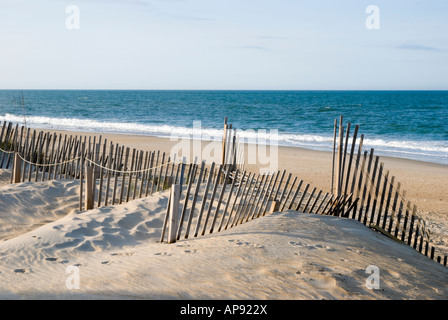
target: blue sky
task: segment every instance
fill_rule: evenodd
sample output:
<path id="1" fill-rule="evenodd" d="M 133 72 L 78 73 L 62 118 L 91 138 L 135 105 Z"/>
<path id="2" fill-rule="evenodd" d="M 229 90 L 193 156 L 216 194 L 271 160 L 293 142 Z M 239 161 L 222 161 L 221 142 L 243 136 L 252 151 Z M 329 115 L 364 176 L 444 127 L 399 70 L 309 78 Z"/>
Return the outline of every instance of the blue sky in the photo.
<path id="1" fill-rule="evenodd" d="M 309 1 L 287 0 L 79 0 L 62 1 L 57 0 L 3 0 L 0 4 L 0 89 L 250 89 L 296 90 L 403 89 L 448 89 L 448 0 L 409 1 L 319 0 Z M 365 27 L 367 5 L 376 5 L 380 10 L 380 30 L 371 30 Z M 66 29 L 66 9 L 70 4 L 79 7 L 79 30 Z"/>

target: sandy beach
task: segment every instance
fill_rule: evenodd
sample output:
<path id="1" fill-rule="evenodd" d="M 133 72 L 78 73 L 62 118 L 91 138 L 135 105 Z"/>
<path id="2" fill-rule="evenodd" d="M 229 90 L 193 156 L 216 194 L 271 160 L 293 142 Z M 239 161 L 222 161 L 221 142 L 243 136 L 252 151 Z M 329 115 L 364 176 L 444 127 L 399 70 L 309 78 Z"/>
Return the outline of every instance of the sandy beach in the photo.
<path id="1" fill-rule="evenodd" d="M 294 211 L 277 212 L 221 232 L 193 239 L 179 241 L 174 244 L 158 243 L 168 199 L 167 191 L 120 205 L 99 208 L 84 212 L 78 212 L 79 181 L 63 181 L 27 182 L 14 185 L 9 185 L 10 171 L 0 169 L 0 283 L 0 299 L 269 299 L 405 299 L 448 299 L 448 269 L 408 247 L 371 230 L 354 220 L 298 213 Z M 381 160 L 403 185 L 409 200 L 415 203 L 430 227 L 437 245 L 448 248 L 448 197 L 448 166 L 395 158 L 385 158 Z M 332 153 L 279 146 L 279 167 L 320 189 L 330 191 Z M 159 150 L 169 153 L 176 143 L 166 138 L 124 135 L 102 134 L 103 139 L 142 150 Z M 380 273 L 380 289 L 370 289 L 366 283 L 370 274 L 368 266 L 377 266 Z M 258 171 L 259 164 L 247 165 L 248 170 Z"/>
<path id="2" fill-rule="evenodd" d="M 315 306 L 321 300 L 395 300 L 408 300 L 409 304 L 388 309 L 400 313 L 422 309 L 416 300 L 448 300 L 448 40 L 448 1 L 398 1 L 253 1 L 107 0 L 63 2 L 59 1 L 1 1 L 0 100 L 0 300 L 146 300 L 143 316 L 164 318 L 234 316 L 235 309 L 223 313 L 228 300 L 237 305 L 268 305 L 266 318 L 279 319 L 303 316 L 302 300 L 310 300 L 312 316 L 327 310 L 335 315 L 334 303 Z M 95 308 L 101 318 L 116 308 Z M 384 314 L 386 309 L 372 308 L 369 313 Z"/>

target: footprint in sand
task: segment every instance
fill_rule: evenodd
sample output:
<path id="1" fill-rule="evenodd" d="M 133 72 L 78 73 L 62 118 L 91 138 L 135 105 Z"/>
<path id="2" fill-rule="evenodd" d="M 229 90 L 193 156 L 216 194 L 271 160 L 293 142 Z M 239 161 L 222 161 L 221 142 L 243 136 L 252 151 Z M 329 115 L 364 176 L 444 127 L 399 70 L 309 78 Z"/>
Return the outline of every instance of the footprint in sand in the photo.
<path id="1" fill-rule="evenodd" d="M 87 264 L 77 263 L 78 264 L 73 264 L 73 266 L 78 267 L 87 266 Z"/>
<path id="2" fill-rule="evenodd" d="M 171 256 L 172 255 L 166 252 L 158 252 L 153 255 L 167 256 Z"/>
<path id="3" fill-rule="evenodd" d="M 315 245 L 316 248 L 321 249 L 326 249 L 328 251 L 335 251 L 337 250 L 331 247 L 326 245 Z"/>
<path id="4" fill-rule="evenodd" d="M 227 241 L 234 243 L 237 245 L 242 246 L 246 246 L 254 248 L 264 248 L 264 246 L 259 244 L 245 241 L 240 240 L 236 240 L 232 239 Z"/>
<path id="5" fill-rule="evenodd" d="M 134 252 L 122 252 L 118 253 L 111 253 L 111 256 L 133 256 L 134 254 Z"/>
<path id="6" fill-rule="evenodd" d="M 113 263 L 112 261 L 102 261 L 101 264 L 105 265 L 109 265 Z"/>
<path id="7" fill-rule="evenodd" d="M 176 245 L 176 247 L 191 247 L 191 245 L 187 244 L 182 244 L 180 245 Z"/>
<path id="8" fill-rule="evenodd" d="M 346 251 L 352 252 L 358 254 L 362 255 L 363 253 L 362 251 L 355 249 L 350 248 L 346 248 Z"/>
<path id="9" fill-rule="evenodd" d="M 184 253 L 187 254 L 191 254 L 199 252 L 199 251 L 194 249 L 192 250 L 184 250 Z"/>
<path id="10" fill-rule="evenodd" d="M 58 258 L 49 257 L 44 259 L 47 261 L 55 262 L 58 261 Z"/>
<path id="11" fill-rule="evenodd" d="M 13 273 L 16 274 L 24 274 L 29 273 L 32 271 L 29 269 L 25 269 L 19 268 L 21 269 L 17 269 L 13 270 Z"/>
<path id="12" fill-rule="evenodd" d="M 305 245 L 304 243 L 300 242 L 294 242 L 292 241 L 288 243 L 294 247 L 304 247 Z"/>
<path id="13" fill-rule="evenodd" d="M 288 242 L 294 247 L 298 247 L 307 249 L 311 250 L 318 249 L 324 249 L 328 251 L 334 251 L 337 250 L 329 246 L 317 244 L 318 245 L 311 245 L 301 242 Z"/>
<path id="14" fill-rule="evenodd" d="M 60 264 L 65 264 L 69 262 L 69 260 L 65 259 L 62 260 L 58 258 L 54 257 L 49 257 L 44 259 L 47 261 L 54 262 L 58 262 Z"/>

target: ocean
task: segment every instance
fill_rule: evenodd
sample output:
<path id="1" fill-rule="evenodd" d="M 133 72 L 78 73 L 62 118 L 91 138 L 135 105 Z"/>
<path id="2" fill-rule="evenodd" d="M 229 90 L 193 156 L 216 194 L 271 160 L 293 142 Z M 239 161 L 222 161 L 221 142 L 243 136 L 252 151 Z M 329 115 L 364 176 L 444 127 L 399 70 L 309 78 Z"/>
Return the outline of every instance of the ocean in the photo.
<path id="1" fill-rule="evenodd" d="M 448 91 L 190 91 L 110 90 L 0 90 L 0 120 L 15 122 L 36 128 L 107 133 L 133 134 L 168 137 L 190 135 L 200 120 L 202 138 L 222 137 L 223 123 L 225 116 L 242 137 L 252 143 L 257 138 L 263 137 L 280 145 L 306 148 L 316 150 L 331 151 L 333 146 L 334 120 L 343 115 L 344 124 L 351 123 L 353 133 L 354 125 L 360 125 L 359 134 L 365 134 L 364 145 L 366 149 L 374 148 L 377 155 L 392 156 L 448 165 Z"/>

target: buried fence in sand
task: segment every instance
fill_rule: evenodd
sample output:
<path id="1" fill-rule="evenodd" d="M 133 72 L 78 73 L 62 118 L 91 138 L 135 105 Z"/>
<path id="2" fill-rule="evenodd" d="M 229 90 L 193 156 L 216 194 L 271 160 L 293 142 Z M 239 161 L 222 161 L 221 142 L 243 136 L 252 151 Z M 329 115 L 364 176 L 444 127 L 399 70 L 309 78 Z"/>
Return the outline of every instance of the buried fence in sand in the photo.
<path id="1" fill-rule="evenodd" d="M 178 240 L 196 237 L 221 231 L 263 216 L 275 211 L 294 210 L 301 212 L 335 216 L 354 219 L 396 241 L 406 244 L 428 257 L 446 266 L 448 256 L 431 244 L 430 232 L 424 220 L 417 212 L 416 206 L 406 199 L 406 192 L 401 190 L 401 186 L 374 154 L 374 149 L 364 150 L 362 134 L 358 142 L 358 125 L 350 138 L 350 122 L 344 129 L 341 116 L 337 137 L 337 120 L 335 120 L 334 138 L 332 186 L 329 192 L 318 190 L 284 170 L 265 174 L 256 174 L 245 170 L 234 128 L 225 121 L 221 164 L 193 163 L 180 162 L 159 151 L 146 152 L 121 146 L 96 137 L 72 136 L 33 130 L 4 122 L 0 134 L 0 168 L 12 168 L 11 183 L 34 182 L 56 179 L 76 179 L 80 181 L 79 211 L 123 203 L 139 198 L 146 197 L 156 192 L 169 190 L 170 195 L 160 241 L 174 242 Z"/>

